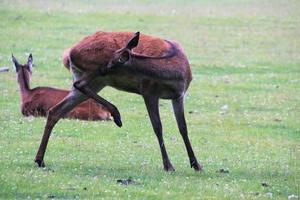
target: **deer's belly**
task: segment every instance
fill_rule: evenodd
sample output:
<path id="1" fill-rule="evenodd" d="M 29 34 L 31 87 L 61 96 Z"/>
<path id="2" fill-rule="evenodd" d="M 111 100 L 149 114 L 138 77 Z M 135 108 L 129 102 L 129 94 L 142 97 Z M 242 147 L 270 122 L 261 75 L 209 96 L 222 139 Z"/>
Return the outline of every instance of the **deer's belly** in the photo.
<path id="1" fill-rule="evenodd" d="M 140 82 L 141 82 L 139 78 L 132 76 L 121 76 L 112 81 L 111 80 L 109 85 L 119 90 L 125 91 L 127 92 L 140 94 Z"/>
<path id="2" fill-rule="evenodd" d="M 182 82 L 172 81 L 161 81 L 146 80 L 142 81 L 142 87 L 141 93 L 148 95 L 155 96 L 156 96 L 163 99 L 176 99 L 184 95 L 185 91 L 184 89 L 184 85 Z"/>
<path id="3" fill-rule="evenodd" d="M 168 99 L 175 99 L 180 97 L 184 95 L 186 86 L 185 87 L 185 82 L 180 80 L 162 80 L 149 78 L 149 77 L 133 75 L 125 73 L 121 74 L 115 77 L 113 80 L 109 81 L 109 85 L 119 90 L 137 94 L 155 96 L 159 98 Z"/>

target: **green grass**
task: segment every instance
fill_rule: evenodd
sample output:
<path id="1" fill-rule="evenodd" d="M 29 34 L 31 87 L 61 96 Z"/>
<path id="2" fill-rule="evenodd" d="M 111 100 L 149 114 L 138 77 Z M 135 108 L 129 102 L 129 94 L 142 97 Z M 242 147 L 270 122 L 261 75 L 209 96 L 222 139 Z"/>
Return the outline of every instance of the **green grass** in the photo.
<path id="1" fill-rule="evenodd" d="M 250 0 L 192 1 L 118 1 L 65 1 L 0 1 L 0 66 L 11 66 L 10 73 L 0 73 L 0 199 L 97 199 L 101 198 L 116 199 L 285 199 L 300 196 L 300 8 L 299 0 L 284 1 L 280 0 L 268 1 Z M 123 30 L 138 31 L 179 41 L 185 49 L 191 63 L 194 78 L 186 96 L 186 116 L 191 139 L 196 155 L 204 167 L 204 172 L 196 173 L 189 167 L 188 158 L 181 138 L 177 129 L 169 101 L 161 101 L 161 113 L 167 150 L 177 172 L 167 173 L 163 171 L 160 153 L 156 138 L 153 132 L 141 97 L 107 88 L 100 93 L 119 108 L 123 121 L 123 128 L 118 128 L 111 122 L 85 122 L 73 120 L 61 120 L 56 126 L 50 139 L 45 159 L 47 167 L 41 170 L 34 165 L 33 159 L 38 148 L 45 123 L 43 118 L 24 118 L 19 111 L 19 91 L 11 61 L 11 52 L 15 55 L 21 63 L 25 62 L 29 53 L 33 53 L 35 67 L 31 86 L 49 86 L 70 89 L 72 82 L 70 74 L 62 67 L 61 56 L 64 49 L 73 45 L 83 37 L 98 30 L 117 31 Z M 136 182 L 128 186 L 120 185 L 116 180 L 130 178 Z M 228 169 L 230 173 L 218 173 L 221 168 Z M 220 108 L 225 105 L 229 107 L 225 111 Z M 267 188 L 261 185 L 266 182 Z"/>

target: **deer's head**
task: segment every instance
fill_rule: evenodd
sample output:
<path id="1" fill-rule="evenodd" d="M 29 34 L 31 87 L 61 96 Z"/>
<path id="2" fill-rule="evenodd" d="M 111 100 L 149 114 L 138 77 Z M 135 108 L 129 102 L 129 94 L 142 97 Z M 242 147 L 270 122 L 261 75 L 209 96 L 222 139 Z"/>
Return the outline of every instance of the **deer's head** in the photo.
<path id="1" fill-rule="evenodd" d="M 14 69 L 15 67 L 16 72 L 18 75 L 18 82 L 20 78 L 19 74 L 20 75 L 21 74 L 24 78 L 24 75 L 26 79 L 30 79 L 32 73 L 33 63 L 33 58 L 31 53 L 28 58 L 27 63 L 23 65 L 18 62 L 16 58 L 15 58 L 13 54 L 12 57 L 12 61 Z"/>
<path id="2" fill-rule="evenodd" d="M 114 52 L 112 57 L 108 65 L 107 66 L 107 70 L 109 70 L 120 66 L 129 65 L 131 64 L 132 57 L 135 55 L 132 51 L 132 49 L 136 47 L 138 45 L 140 32 L 136 32 L 131 39 L 127 42 L 126 46 Z"/>
<path id="3" fill-rule="evenodd" d="M 19 64 L 19 63 L 15 57 L 14 56 L 13 54 L 12 56 L 12 60 L 13 66 L 15 69 L 17 73 L 18 73 L 21 68 L 25 69 L 26 70 L 31 73 L 32 73 L 33 62 L 33 58 L 31 53 L 28 58 L 28 60 L 26 64 L 24 65 Z"/>

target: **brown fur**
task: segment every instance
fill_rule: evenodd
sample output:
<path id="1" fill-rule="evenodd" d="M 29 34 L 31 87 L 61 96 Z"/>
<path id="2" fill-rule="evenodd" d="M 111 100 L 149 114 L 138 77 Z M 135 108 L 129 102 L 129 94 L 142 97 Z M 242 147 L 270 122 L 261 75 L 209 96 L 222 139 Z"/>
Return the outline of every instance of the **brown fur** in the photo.
<path id="1" fill-rule="evenodd" d="M 132 37 L 133 33 L 131 32 L 97 32 L 92 35 L 86 37 L 82 40 L 70 50 L 70 57 L 74 65 L 84 71 L 92 71 L 96 70 L 100 67 L 105 67 L 109 62 L 111 58 L 113 53 L 119 49 L 125 46 L 127 41 Z M 165 40 L 155 37 L 143 34 L 141 34 L 140 39 L 139 46 L 134 49 L 134 52 L 145 55 L 150 56 L 159 56 L 165 53 L 169 48 L 169 44 Z"/>
<path id="2" fill-rule="evenodd" d="M 182 88 L 178 87 L 178 81 L 175 80 L 170 84 L 178 90 L 177 94 L 184 94 L 190 83 L 192 76 L 189 64 L 181 46 L 177 42 L 172 42 L 159 38 L 143 34 L 139 34 L 139 43 L 132 51 L 138 59 L 134 59 L 135 64 L 131 67 L 118 70 L 114 73 L 109 73 L 107 77 L 99 76 L 98 80 L 104 84 L 122 90 L 141 94 L 141 74 L 145 79 L 145 76 L 148 72 L 148 79 L 156 78 L 157 83 L 165 80 L 174 79 L 180 79 L 180 83 L 183 87 Z M 85 73 L 93 73 L 96 71 L 106 71 L 110 62 L 114 59 L 113 56 L 119 53 L 126 45 L 134 33 L 130 32 L 97 32 L 87 37 L 86 37 L 73 47 L 71 48 L 69 57 L 73 65 L 73 67 Z M 153 59 L 153 57 L 164 57 L 173 47 L 176 54 L 169 58 L 163 59 Z M 159 98 L 164 98 L 175 97 L 175 95 L 167 96 L 162 96 Z"/>
<path id="3" fill-rule="evenodd" d="M 31 71 L 29 65 L 17 65 L 17 75 L 18 81 L 20 85 L 21 105 L 21 111 L 24 116 L 46 116 L 50 108 L 58 103 L 69 94 L 69 91 L 54 88 L 46 87 L 37 87 L 30 90 L 30 83 Z M 66 113 L 65 118 L 77 119 L 84 120 L 110 120 L 110 113 L 101 105 L 90 99 L 80 104 L 72 110 L 67 114 Z"/>
<path id="4" fill-rule="evenodd" d="M 188 135 L 187 127 L 184 115 L 184 96 L 192 78 L 189 63 L 182 49 L 179 44 L 155 37 L 138 33 L 120 32 L 98 32 L 83 39 L 70 50 L 69 56 L 65 55 L 64 60 L 65 65 L 69 63 L 74 80 L 73 89 L 68 97 L 52 108 L 50 109 L 42 140 L 38 151 L 36 155 L 35 162 L 41 167 L 45 166 L 44 161 L 44 156 L 52 129 L 62 116 L 81 102 L 87 98 L 92 98 L 106 107 L 110 112 L 117 126 L 122 127 L 121 117 L 117 107 L 97 94 L 100 91 L 106 86 L 110 86 L 123 91 L 136 93 L 142 95 L 146 106 L 153 129 L 157 137 L 161 152 L 163 164 L 166 171 L 175 171 L 170 161 L 164 144 L 162 128 L 159 111 L 159 98 L 171 99 L 179 131 L 184 141 L 191 165 L 197 172 L 202 169 L 195 156 Z"/>

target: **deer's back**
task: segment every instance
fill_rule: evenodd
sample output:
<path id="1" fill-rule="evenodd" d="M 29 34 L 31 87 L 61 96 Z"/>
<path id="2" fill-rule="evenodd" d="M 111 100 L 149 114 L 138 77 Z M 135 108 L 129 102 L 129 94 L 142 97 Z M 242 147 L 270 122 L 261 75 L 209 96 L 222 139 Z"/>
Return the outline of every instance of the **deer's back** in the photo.
<path id="1" fill-rule="evenodd" d="M 98 32 L 86 37 L 73 47 L 70 52 L 70 57 L 73 64 L 78 68 L 84 71 L 91 71 L 96 70 L 100 67 L 105 67 L 108 63 L 111 58 L 113 53 L 118 50 L 125 46 L 128 40 L 132 37 L 133 33 L 131 32 Z M 140 34 L 140 40 L 139 44 L 135 49 L 134 47 L 134 52 L 145 55 L 150 56 L 157 57 L 161 56 L 168 51 L 170 45 L 163 39 L 143 34 Z"/>

